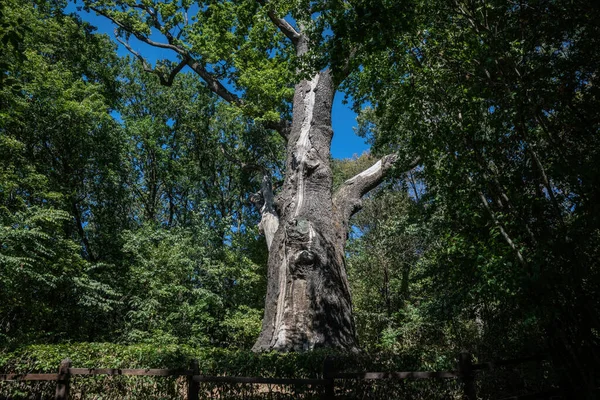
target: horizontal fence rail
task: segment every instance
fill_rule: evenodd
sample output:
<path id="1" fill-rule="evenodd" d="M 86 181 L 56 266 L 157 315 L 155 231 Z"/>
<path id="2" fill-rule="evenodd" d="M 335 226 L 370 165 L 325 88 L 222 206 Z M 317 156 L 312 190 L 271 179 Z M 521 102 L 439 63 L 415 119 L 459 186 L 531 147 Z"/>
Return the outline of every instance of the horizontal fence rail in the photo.
<path id="1" fill-rule="evenodd" d="M 135 376 L 184 376 L 193 375 L 193 371 L 183 370 L 155 369 L 118 369 L 96 368 L 69 368 L 67 372 L 71 375 L 112 375 Z"/>
<path id="2" fill-rule="evenodd" d="M 53 381 L 57 380 L 59 375 L 55 373 L 41 373 L 39 374 L 36 373 L 32 374 L 6 374 L 0 375 L 0 381 Z"/>
<path id="3" fill-rule="evenodd" d="M 52 373 L 0 374 L 0 381 L 56 381 L 56 387 L 55 400 L 68 400 L 70 389 L 70 378 L 76 376 L 96 376 L 100 375 L 115 376 L 181 377 L 187 377 L 187 400 L 199 400 L 199 382 L 218 383 L 261 384 L 284 385 L 303 385 L 324 386 L 323 400 L 335 399 L 335 380 L 389 380 L 432 379 L 461 379 L 463 386 L 464 400 L 476 400 L 476 389 L 474 383 L 476 370 L 491 370 L 507 366 L 512 366 L 534 361 L 543 361 L 545 356 L 537 356 L 473 364 L 471 354 L 461 353 L 458 358 L 458 371 L 417 371 L 395 372 L 370 372 L 348 373 L 336 371 L 333 367 L 333 361 L 328 358 L 323 363 L 322 378 L 309 379 L 303 378 L 238 377 L 224 376 L 210 376 L 200 375 L 197 360 L 192 361 L 190 369 L 130 369 L 108 368 L 72 368 L 70 359 L 66 359 L 61 362 L 58 373 Z M 509 398 L 512 399 L 540 398 L 533 394 Z"/>
<path id="4" fill-rule="evenodd" d="M 416 371 L 412 372 L 375 372 L 353 373 L 334 373 L 331 377 L 334 379 L 351 379 L 368 380 L 391 379 L 422 379 L 445 378 L 458 378 L 462 376 L 459 371 L 442 371 L 438 372 L 422 371 Z"/>
<path id="5" fill-rule="evenodd" d="M 485 369 L 492 370 L 501 367 L 517 365 L 529 362 L 538 361 L 542 361 L 547 358 L 543 355 L 537 355 L 535 356 L 525 357 L 506 360 L 500 360 L 475 364 L 472 365 L 472 369 L 476 370 L 480 370 Z"/>
<path id="6" fill-rule="evenodd" d="M 290 385 L 323 385 L 327 383 L 327 380 L 323 379 L 305 379 L 283 378 L 246 377 L 204 376 L 193 376 L 192 379 L 197 382 L 231 383 L 269 384 Z"/>

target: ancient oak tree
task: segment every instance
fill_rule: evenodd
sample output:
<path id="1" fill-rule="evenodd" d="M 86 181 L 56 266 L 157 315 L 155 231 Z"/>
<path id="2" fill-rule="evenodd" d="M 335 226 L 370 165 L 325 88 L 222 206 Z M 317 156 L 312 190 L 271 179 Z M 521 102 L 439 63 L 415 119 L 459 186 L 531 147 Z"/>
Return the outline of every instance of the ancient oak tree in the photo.
<path id="1" fill-rule="evenodd" d="M 237 0 L 225 1 L 87 0 L 88 9 L 111 20 L 120 42 L 138 58 L 147 71 L 158 75 L 164 84 L 170 85 L 177 73 L 187 67 L 194 71 L 210 90 L 245 116 L 285 139 L 286 155 L 283 183 L 276 193 L 272 192 L 269 174 L 264 175 L 260 196 L 254 196 L 262 215 L 261 227 L 269 248 L 268 284 L 262 330 L 253 350 L 307 350 L 324 346 L 349 350 L 357 349 L 350 294 L 345 269 L 344 252 L 350 217 L 359 210 L 362 196 L 377 186 L 388 169 L 399 162 L 395 154 L 387 155 L 363 172 L 348 180 L 334 193 L 332 189 L 332 176 L 330 147 L 333 134 L 331 115 L 334 96 L 348 75 L 356 71 L 369 48 L 384 46 L 383 33 L 397 28 L 408 6 L 402 2 L 374 1 L 299 1 Z M 143 43 L 173 55 L 170 59 L 152 64 L 144 57 Z"/>

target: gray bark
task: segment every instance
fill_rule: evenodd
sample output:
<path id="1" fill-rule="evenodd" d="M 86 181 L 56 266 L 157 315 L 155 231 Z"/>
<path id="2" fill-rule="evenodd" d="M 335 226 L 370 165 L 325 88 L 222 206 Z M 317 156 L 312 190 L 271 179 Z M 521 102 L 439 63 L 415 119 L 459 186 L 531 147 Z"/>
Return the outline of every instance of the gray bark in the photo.
<path id="1" fill-rule="evenodd" d="M 296 86 L 292 126 L 288 137 L 286 171 L 283 187 L 276 199 L 279 211 L 277 229 L 272 237 L 269 249 L 268 286 L 262 330 L 253 350 L 303 351 L 325 346 L 350 350 L 357 349 L 357 344 L 352 314 L 350 292 L 344 264 L 345 224 L 338 222 L 334 209 L 332 191 L 332 173 L 330 165 L 330 146 L 333 132 L 331 125 L 331 111 L 335 89 L 330 72 L 322 71 L 309 80 L 303 80 Z"/>
<path id="2" fill-rule="evenodd" d="M 278 215 L 269 203 L 270 187 L 263 182 L 262 196 L 265 200 L 261 210 L 263 218 L 260 224 L 266 236 L 269 250 L 267 291 L 262 331 L 252 350 L 305 351 L 320 347 L 329 347 L 353 351 L 358 348 L 352 310 L 350 291 L 346 272 L 344 255 L 350 217 L 359 209 L 362 196 L 379 184 L 387 171 L 398 159 L 395 155 L 386 156 L 365 171 L 346 181 L 334 196 L 332 192 L 332 172 L 330 162 L 330 146 L 332 137 L 331 112 L 335 88 L 330 72 L 326 69 L 308 80 L 301 81 L 296 87 L 293 108 L 293 120 L 287 143 L 286 173 L 283 186 L 276 198 Z M 411 165 L 418 163 L 418 158 Z"/>

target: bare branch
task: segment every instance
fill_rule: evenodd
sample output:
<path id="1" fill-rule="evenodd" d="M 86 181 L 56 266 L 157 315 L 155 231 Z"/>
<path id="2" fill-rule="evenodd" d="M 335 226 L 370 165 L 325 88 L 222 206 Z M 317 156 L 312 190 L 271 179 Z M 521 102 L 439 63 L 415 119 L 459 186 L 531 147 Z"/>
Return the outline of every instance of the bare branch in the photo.
<path id="1" fill-rule="evenodd" d="M 180 55 L 181 60 L 174 69 L 167 73 L 156 69 L 140 54 L 134 50 L 127 41 L 120 39 L 116 28 L 115 36 L 120 43 L 140 61 L 145 71 L 157 75 L 163 85 L 171 86 L 176 75 L 187 65 L 204 80 L 210 90 L 226 101 L 239 106 L 243 106 L 243 101 L 239 96 L 227 89 L 213 73 L 209 72 L 206 65 L 194 59 L 188 50 L 178 45 L 177 40 L 161 23 L 157 12 L 148 6 L 137 4 L 132 7 L 143 10 L 150 16 L 153 26 L 161 32 L 167 39 L 168 43 L 161 43 L 152 40 L 145 35 L 135 31 L 100 9 L 91 6 L 90 9 L 112 21 L 117 27 L 126 32 L 133 35 L 142 42 L 152 46 L 171 50 Z M 286 141 L 289 134 L 290 126 L 289 121 L 282 120 L 268 123 L 264 127 L 277 131 Z M 301 35 L 283 19 L 278 19 L 281 31 L 287 30 L 288 34 L 299 39 Z M 272 19 L 277 17 L 271 10 L 269 14 Z"/>
<path id="2" fill-rule="evenodd" d="M 174 39 L 169 32 L 164 33 L 162 27 L 154 13 L 150 13 L 154 23 L 168 39 L 169 43 L 162 43 L 154 41 L 142 34 L 133 30 L 99 9 L 94 7 L 89 7 L 98 14 L 107 18 L 123 30 L 133 35 L 139 40 L 154 47 L 169 49 L 181 55 L 186 63 L 177 65 L 175 74 L 181 70 L 186 65 L 190 66 L 206 83 L 208 88 L 226 101 L 238 105 L 242 105 L 242 101 L 238 96 L 231 92 L 212 74 L 206 68 L 206 66 L 193 59 L 190 53 L 186 49 L 175 44 Z M 129 51 L 131 51 L 131 47 L 126 45 Z M 146 66 L 150 65 L 146 61 Z M 140 58 L 139 53 L 136 57 Z M 137 53 L 133 52 L 134 56 Z"/>
<path id="3" fill-rule="evenodd" d="M 274 10 L 270 9 L 267 13 L 270 19 L 277 28 L 296 46 L 301 38 L 301 34 L 297 31 L 283 18 L 279 18 Z M 266 6 L 266 1 L 262 0 L 258 0 L 258 2 L 262 7 Z"/>
<path id="4" fill-rule="evenodd" d="M 382 158 L 369 168 L 357 175 L 345 181 L 335 194 L 333 199 L 335 208 L 340 215 L 344 224 L 347 224 L 351 216 L 360 210 L 362 197 L 380 184 L 385 176 L 386 172 L 394 166 L 398 159 L 397 154 L 390 154 Z M 420 157 L 416 157 L 413 161 L 404 166 L 403 170 L 409 170 L 417 166 L 420 162 Z"/>
<path id="5" fill-rule="evenodd" d="M 176 52 L 181 55 L 187 55 L 187 51 L 180 47 L 170 43 L 165 43 L 157 42 L 140 33 L 133 30 L 109 15 L 105 13 L 101 10 L 94 7 L 89 8 L 100 15 L 104 16 L 115 24 L 120 28 L 135 36 L 139 40 L 154 47 L 168 49 L 172 50 Z"/>
<path id="6" fill-rule="evenodd" d="M 150 16 L 152 20 L 154 27 L 164 34 L 167 39 L 169 44 L 176 46 L 175 40 L 173 36 L 169 30 L 163 28 L 165 27 L 160 23 L 159 18 L 155 10 L 148 6 L 144 5 L 137 4 L 132 6 L 132 7 L 141 9 L 147 12 Z"/>
<path id="7" fill-rule="evenodd" d="M 148 72 L 153 73 L 155 72 L 148 61 L 131 47 L 128 43 L 120 38 L 117 34 L 117 28 L 114 29 L 115 36 L 116 40 L 120 43 L 131 53 L 140 61 L 144 70 L 144 71 Z"/>
<path id="8" fill-rule="evenodd" d="M 197 61 L 189 58 L 187 64 L 190 68 L 200 76 L 206 83 L 208 88 L 220 97 L 226 101 L 240 106 L 244 103 L 238 96 L 231 92 L 212 74 L 201 64 Z"/>

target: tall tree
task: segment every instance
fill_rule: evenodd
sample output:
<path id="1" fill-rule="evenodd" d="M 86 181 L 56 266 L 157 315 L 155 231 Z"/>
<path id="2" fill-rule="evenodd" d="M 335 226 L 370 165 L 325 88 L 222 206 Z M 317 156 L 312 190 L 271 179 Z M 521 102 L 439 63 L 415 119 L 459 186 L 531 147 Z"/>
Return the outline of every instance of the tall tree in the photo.
<path id="1" fill-rule="evenodd" d="M 269 251 L 268 270 L 268 286 L 262 330 L 254 350 L 306 350 L 322 346 L 350 349 L 357 347 L 348 282 L 345 269 L 344 252 L 350 217 L 359 209 L 362 196 L 378 185 L 386 171 L 396 163 L 398 157 L 394 154 L 386 155 L 369 168 L 344 183 L 333 193 L 330 147 L 332 137 L 331 110 L 336 91 L 349 73 L 356 69 L 367 50 L 385 45 L 387 34 L 404 29 L 410 7 L 404 2 L 255 1 L 251 0 L 217 2 L 88 0 L 86 4 L 89 9 L 110 19 L 116 26 L 116 32 L 121 41 L 144 65 L 148 71 L 157 74 L 166 85 L 185 67 L 192 69 L 216 95 L 263 126 L 279 133 L 286 142 L 284 181 L 277 194 L 273 194 L 268 172 L 264 177 L 260 196 L 254 197 L 260 207 L 262 218 L 260 225 L 265 235 Z M 154 67 L 128 42 L 130 38 L 154 47 L 171 51 L 176 61 L 160 61 Z"/>
<path id="2" fill-rule="evenodd" d="M 119 232 L 123 240 L 121 266 L 123 277 L 118 285 L 123 293 L 121 339 L 130 342 L 213 344 L 226 343 L 248 347 L 248 339 L 241 320 L 254 328 L 258 322 L 265 288 L 262 265 L 266 263 L 265 257 L 255 251 L 265 245 L 257 238 L 257 216 L 251 205 L 252 171 L 273 165 L 274 154 L 268 150 L 277 144 L 264 139 L 261 132 L 223 104 L 188 71 L 177 75 L 170 86 L 161 85 L 158 77 L 145 73 L 139 61 L 135 59 L 125 67 L 122 76 L 122 100 L 119 110 L 127 140 L 127 183 L 131 198 L 131 229 Z"/>
<path id="3" fill-rule="evenodd" d="M 585 1 L 486 1 L 420 2 L 418 28 L 411 33 L 397 36 L 394 44 L 371 59 L 349 84 L 357 99 L 369 100 L 375 109 L 369 111 L 372 137 L 379 151 L 401 150 L 422 155 L 424 168 L 421 176 L 428 193 L 427 200 L 437 212 L 441 246 L 435 246 L 430 256 L 436 268 L 433 282 L 457 310 L 470 310 L 471 318 L 480 322 L 484 337 L 491 343 L 503 327 L 516 349 L 522 342 L 531 347 L 539 345 L 539 332 L 544 332 L 544 347 L 551 350 L 556 360 L 569 363 L 565 376 L 590 395 L 598 379 L 592 372 L 600 362 L 598 351 L 599 307 L 597 250 L 600 223 L 597 210 L 599 169 L 598 68 L 600 64 L 598 8 Z"/>
<path id="4" fill-rule="evenodd" d="M 18 21 L 19 27 L 11 35 L 18 35 L 19 40 L 6 40 L 0 60 L 3 85 L 0 89 L 0 240 L 0 334 L 3 344 L 13 345 L 33 339 L 50 341 L 65 337 L 86 338 L 95 328 L 87 316 L 91 313 L 107 316 L 114 301 L 114 292 L 107 283 L 111 275 L 97 275 L 102 267 L 95 264 L 103 249 L 96 245 L 83 227 L 91 224 L 100 225 L 109 219 L 89 219 L 89 211 L 93 204 L 108 203 L 118 197 L 119 155 L 121 132 L 109 114 L 110 106 L 115 103 L 114 47 L 107 37 L 93 34 L 90 26 L 71 16 L 66 16 L 56 4 L 8 1 L 2 4 L 1 22 Z M 61 304 L 72 304 L 66 310 Z"/>

